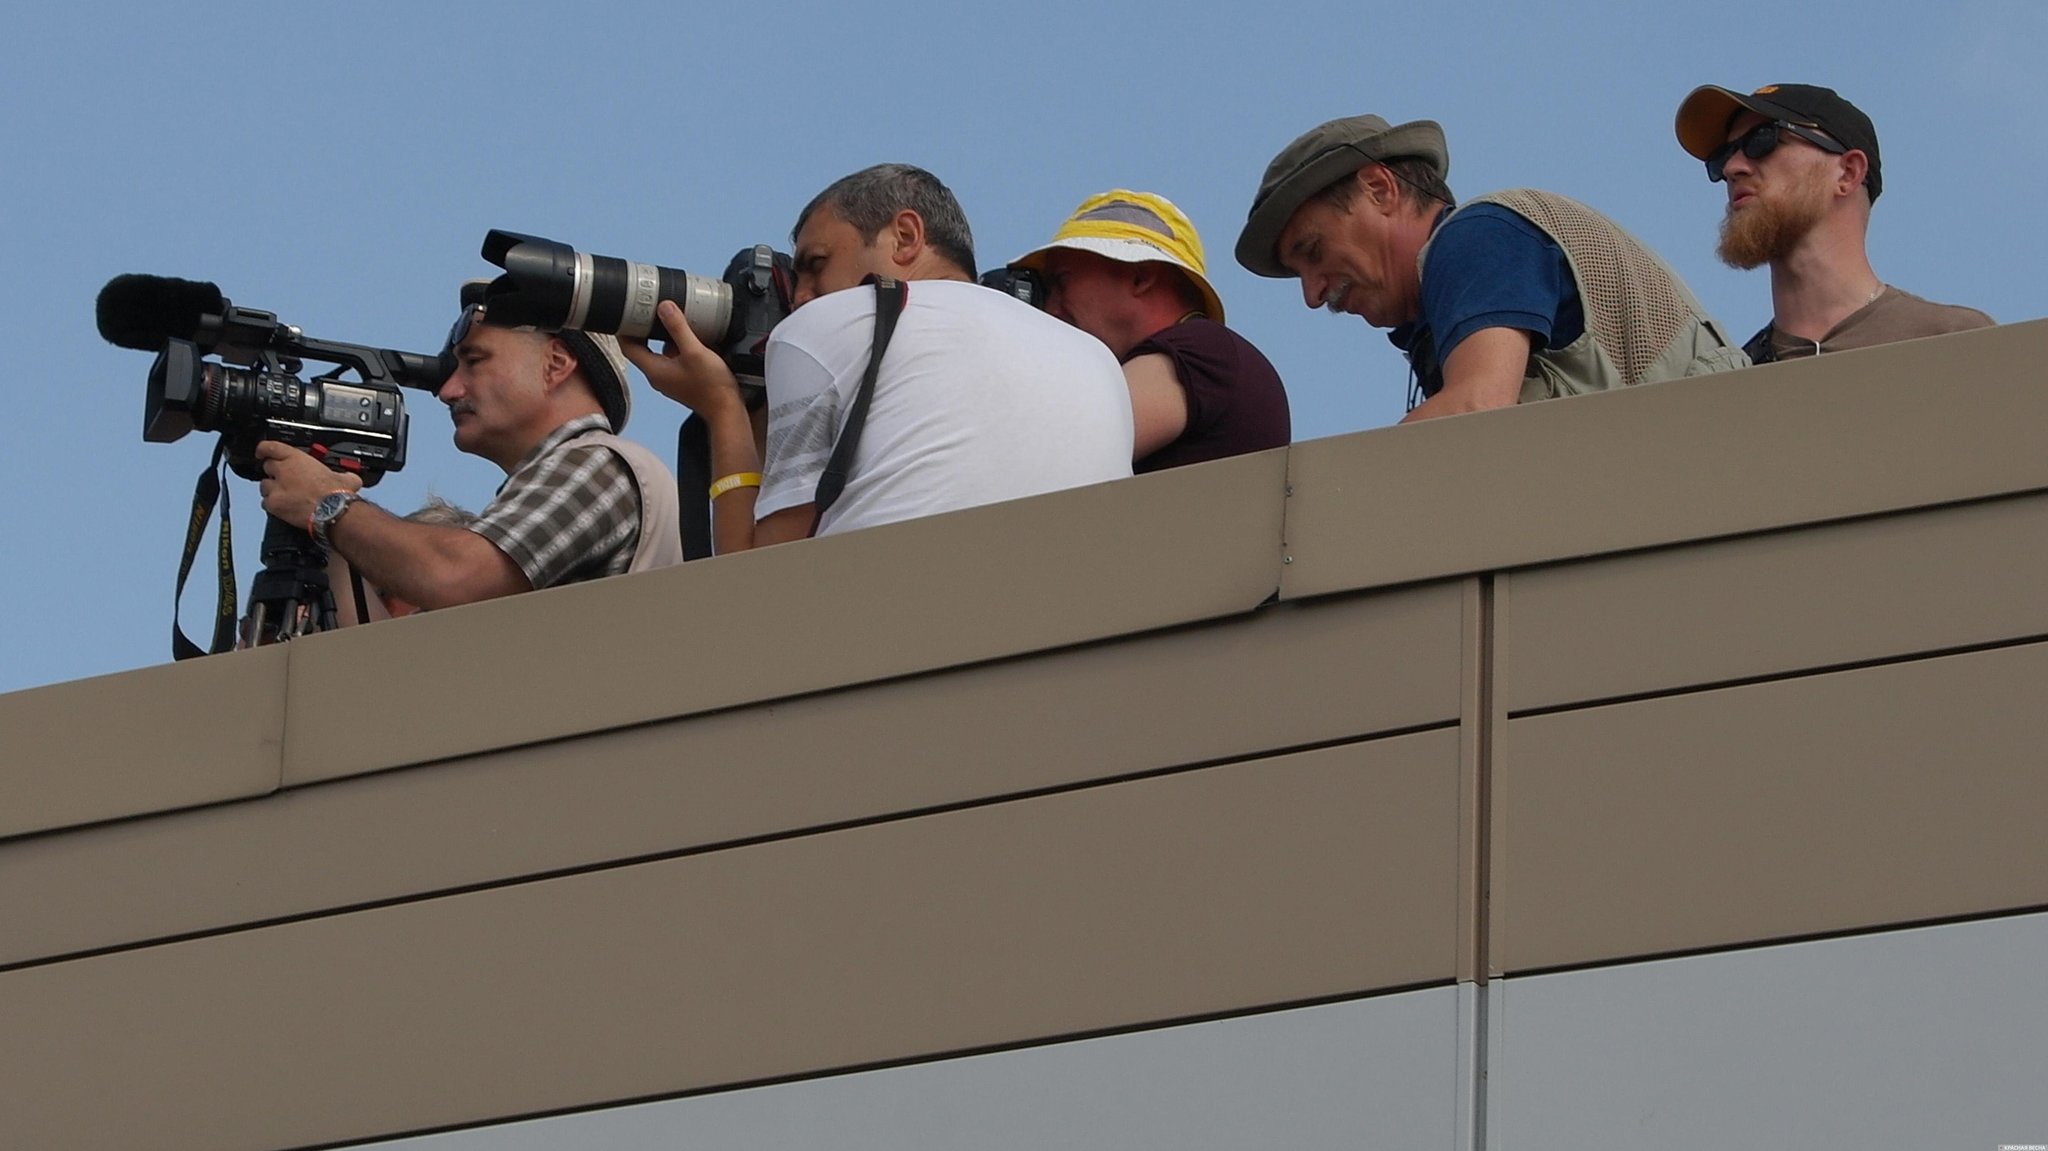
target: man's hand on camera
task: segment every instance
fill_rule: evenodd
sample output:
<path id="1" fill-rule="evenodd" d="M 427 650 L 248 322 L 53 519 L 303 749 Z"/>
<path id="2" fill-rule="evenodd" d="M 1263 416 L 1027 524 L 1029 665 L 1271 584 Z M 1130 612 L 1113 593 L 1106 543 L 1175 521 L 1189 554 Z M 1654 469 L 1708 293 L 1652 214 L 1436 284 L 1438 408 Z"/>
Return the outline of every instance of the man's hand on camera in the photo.
<path id="1" fill-rule="evenodd" d="M 305 452 L 277 441 L 263 441 L 257 445 L 255 456 L 263 462 L 265 477 L 260 484 L 263 507 L 272 516 L 303 529 L 307 526 L 315 506 L 321 498 L 337 490 L 358 491 L 363 485 L 359 476 L 332 470 Z"/>
<path id="2" fill-rule="evenodd" d="M 744 411 L 744 402 L 733 374 L 720 354 L 707 347 L 687 325 L 681 310 L 674 302 L 662 301 L 656 313 L 670 334 L 666 352 L 656 354 L 646 342 L 622 338 L 620 344 L 627 357 L 637 366 L 655 390 L 711 420 L 723 411 Z"/>

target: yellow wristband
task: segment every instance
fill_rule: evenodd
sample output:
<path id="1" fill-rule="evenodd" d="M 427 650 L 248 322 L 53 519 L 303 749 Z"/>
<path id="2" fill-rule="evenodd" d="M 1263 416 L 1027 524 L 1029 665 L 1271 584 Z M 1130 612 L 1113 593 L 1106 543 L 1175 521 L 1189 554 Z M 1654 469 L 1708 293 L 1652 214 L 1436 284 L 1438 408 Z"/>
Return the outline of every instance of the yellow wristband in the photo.
<path id="1" fill-rule="evenodd" d="M 764 478 L 759 472 L 742 472 L 730 474 L 719 479 L 710 485 L 708 498 L 713 500 L 732 490 L 743 487 L 761 487 Z"/>

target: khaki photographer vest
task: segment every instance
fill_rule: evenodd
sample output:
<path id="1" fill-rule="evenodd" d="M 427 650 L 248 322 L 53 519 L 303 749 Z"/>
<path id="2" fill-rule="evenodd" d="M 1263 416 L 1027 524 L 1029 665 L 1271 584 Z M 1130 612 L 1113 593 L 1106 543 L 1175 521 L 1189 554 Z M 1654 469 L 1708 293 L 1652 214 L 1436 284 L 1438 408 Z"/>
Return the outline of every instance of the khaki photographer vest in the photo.
<path id="1" fill-rule="evenodd" d="M 628 572 L 639 572 L 681 563 L 684 559 L 680 533 L 680 509 L 676 481 L 666 466 L 647 448 L 607 431 L 592 429 L 572 437 L 569 443 L 596 443 L 609 448 L 630 467 L 639 492 L 640 524 L 636 547 Z"/>
<path id="2" fill-rule="evenodd" d="M 1446 221 L 1475 204 L 1494 203 L 1520 215 L 1548 235 L 1564 251 L 1582 302 L 1586 331 L 1562 349 L 1536 348 L 1530 357 L 1518 403 L 1748 367 L 1749 359 L 1723 332 L 1675 273 L 1658 256 L 1606 217 L 1567 197 L 1532 189 L 1512 189 L 1477 197 L 1453 211 Z M 1418 254 L 1418 273 L 1426 265 L 1429 243 Z"/>

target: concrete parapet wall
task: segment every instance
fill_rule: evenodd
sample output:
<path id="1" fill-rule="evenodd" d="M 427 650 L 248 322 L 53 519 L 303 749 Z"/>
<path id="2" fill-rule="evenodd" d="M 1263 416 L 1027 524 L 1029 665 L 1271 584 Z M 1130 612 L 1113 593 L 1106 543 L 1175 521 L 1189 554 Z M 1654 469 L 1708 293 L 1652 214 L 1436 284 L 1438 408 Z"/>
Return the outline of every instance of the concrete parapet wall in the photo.
<path id="1" fill-rule="evenodd" d="M 1334 439 L 1082 490 L 313 637 L 290 645 L 0 696 L 0 1146 L 308 1147 L 1360 996 L 2048 906 L 2048 713 L 2037 704 L 2048 675 L 2048 321 Z"/>

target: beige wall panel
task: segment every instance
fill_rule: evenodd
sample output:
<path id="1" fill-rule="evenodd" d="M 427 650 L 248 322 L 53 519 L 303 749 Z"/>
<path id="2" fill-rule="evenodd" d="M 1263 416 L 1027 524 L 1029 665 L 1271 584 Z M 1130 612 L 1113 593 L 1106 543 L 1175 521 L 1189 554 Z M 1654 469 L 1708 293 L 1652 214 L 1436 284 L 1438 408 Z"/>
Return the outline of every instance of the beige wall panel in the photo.
<path id="1" fill-rule="evenodd" d="M 1578 557 L 2047 488 L 2048 388 L 2039 387 L 2040 364 L 2048 357 L 2048 321 L 2036 321 L 1611 393 L 1542 403 L 1295 445 L 1291 451 L 1283 596 L 1289 598 Z M 1939 460 L 1939 467 L 1906 466 L 1916 460 Z"/>
<path id="2" fill-rule="evenodd" d="M 2041 697 L 2048 680 L 2048 645 L 2037 644 L 1510 720 L 1495 777 L 1496 859 L 1506 879 L 1493 893 L 1495 971 L 1522 971 L 2048 904 L 2048 714 Z"/>
<path id="3" fill-rule="evenodd" d="M 268 793 L 279 787 L 284 712 L 286 651 L 280 646 L 160 666 L 0 695 L 0 837 Z"/>
<path id="4" fill-rule="evenodd" d="M 1455 962 L 1457 735 L 1447 730 L 1049 796 L 0 973 L 0 1145 L 234 1149 L 298 1146 L 1166 1020 L 1368 989 L 1451 980 Z"/>
<path id="5" fill-rule="evenodd" d="M 0 965 L 202 931 L 1099 779 L 1452 721 L 1459 715 L 1460 585 L 1441 584 L 1271 608 L 1227 621 L 1066 651 L 286 791 L 266 799 L 0 845 Z"/>
<path id="6" fill-rule="evenodd" d="M 1513 598 L 1513 632 L 1504 645 L 1504 693 L 1509 710 L 1530 709 L 2048 634 L 2048 495 L 2038 494 L 1512 573 L 1503 583 Z"/>
<path id="7" fill-rule="evenodd" d="M 1034 651 L 1247 611 L 1276 590 L 1285 449 L 1252 456 L 686 565 L 670 570 L 558 589 L 319 636 L 294 647 L 286 738 L 286 780 L 293 783 L 477 752 Z"/>

